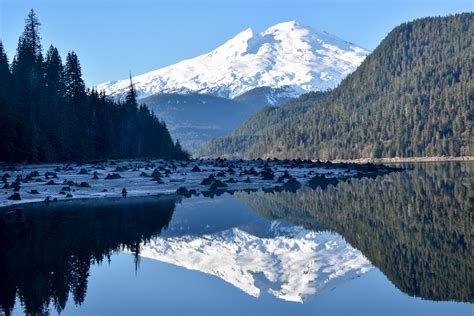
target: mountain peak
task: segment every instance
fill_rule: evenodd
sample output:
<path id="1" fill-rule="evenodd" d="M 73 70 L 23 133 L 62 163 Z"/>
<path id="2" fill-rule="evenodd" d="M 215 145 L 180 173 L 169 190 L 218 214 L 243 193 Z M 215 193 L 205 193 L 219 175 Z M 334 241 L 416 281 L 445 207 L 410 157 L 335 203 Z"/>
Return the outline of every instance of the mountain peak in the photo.
<path id="1" fill-rule="evenodd" d="M 297 21 L 296 20 L 292 20 L 290 21 L 279 23 L 268 28 L 267 29 L 264 33 L 270 31 L 276 30 L 285 31 L 292 31 L 296 29 L 302 28 L 301 24 Z"/>
<path id="2" fill-rule="evenodd" d="M 133 78 L 139 97 L 145 97 L 158 93 L 182 93 L 199 92 L 229 98 L 233 98 L 258 87 L 289 88 L 294 97 L 306 92 L 314 90 L 322 91 L 335 87 L 342 79 L 356 68 L 370 52 L 363 48 L 324 32 L 316 32 L 294 20 L 273 25 L 261 33 L 256 33 L 249 27 L 209 53 L 166 67 Z M 105 90 L 106 94 L 121 98 L 128 89 L 128 78 L 127 80 L 113 81 L 98 85 L 97 90 Z"/>

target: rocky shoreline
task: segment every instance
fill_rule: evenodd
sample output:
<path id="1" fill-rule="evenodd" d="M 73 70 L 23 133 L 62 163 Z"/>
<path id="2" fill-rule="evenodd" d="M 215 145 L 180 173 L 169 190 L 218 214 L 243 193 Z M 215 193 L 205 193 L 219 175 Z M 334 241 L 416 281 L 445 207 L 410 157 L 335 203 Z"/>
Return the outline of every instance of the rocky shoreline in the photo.
<path id="1" fill-rule="evenodd" d="M 318 187 L 324 188 L 352 178 L 375 177 L 403 169 L 377 164 L 336 163 L 304 160 L 236 160 L 214 159 L 212 160 L 190 160 L 184 161 L 162 160 L 137 160 L 101 161 L 85 163 L 6 166 L 0 169 L 0 207 L 38 202 L 51 203 L 62 200 L 96 198 L 146 196 L 164 194 L 178 194 L 186 197 L 201 195 L 212 197 L 226 192 L 263 190 L 268 192 L 277 191 L 290 191 L 294 192 L 304 185 L 314 189 Z"/>
<path id="2" fill-rule="evenodd" d="M 436 162 L 464 161 L 474 161 L 474 156 L 436 156 L 434 157 L 401 157 L 379 158 L 370 158 L 348 159 L 340 159 L 332 160 L 332 162 L 337 163 L 378 163 L 376 164 L 383 163 L 413 163 Z"/>

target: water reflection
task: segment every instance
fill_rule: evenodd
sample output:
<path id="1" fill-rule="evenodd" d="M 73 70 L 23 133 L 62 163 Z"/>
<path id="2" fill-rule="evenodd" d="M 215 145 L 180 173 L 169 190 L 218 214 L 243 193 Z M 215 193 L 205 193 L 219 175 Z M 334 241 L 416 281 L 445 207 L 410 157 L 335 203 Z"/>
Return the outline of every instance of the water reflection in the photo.
<path id="1" fill-rule="evenodd" d="M 70 202 L 66 204 L 29 205 L 26 212 L 0 216 L 0 306 L 8 315 L 18 298 L 26 314 L 47 314 L 52 303 L 58 312 L 63 311 L 70 293 L 77 305 L 82 304 L 86 298 L 90 266 L 106 260 L 116 251 L 134 252 L 137 264 L 140 256 L 171 263 L 217 276 L 256 298 L 264 292 L 283 300 L 300 302 L 328 288 L 366 272 L 376 265 L 403 293 L 430 300 L 473 302 L 472 218 L 473 214 L 471 163 L 416 165 L 413 170 L 386 175 L 375 179 L 355 179 L 322 187 L 302 188 L 295 192 L 238 192 L 212 200 L 203 197 L 184 200 L 183 204 L 176 198 L 119 199 L 115 201 L 83 202 Z"/>
<path id="2" fill-rule="evenodd" d="M 372 265 L 360 252 L 349 245 L 340 235 L 330 232 L 313 232 L 300 227 L 291 226 L 279 221 L 272 221 L 257 233 L 246 230 L 246 226 L 233 228 L 216 233 L 199 236 L 187 235 L 179 237 L 155 238 L 141 247 L 141 255 L 148 258 L 177 265 L 191 270 L 195 270 L 216 276 L 255 298 L 267 293 L 279 299 L 292 302 L 304 302 L 307 298 L 361 275 L 372 269 Z"/>
<path id="3" fill-rule="evenodd" d="M 395 173 L 372 180 L 363 179 L 340 183 L 335 187 L 329 187 L 325 190 L 318 189 L 314 190 L 304 189 L 295 194 L 284 192 L 269 194 L 261 193 L 245 194 L 239 193 L 238 197 L 256 212 L 269 219 L 283 219 L 294 224 L 303 226 L 309 229 L 317 229 L 322 225 L 342 235 L 351 245 L 359 250 L 376 266 L 401 290 L 410 295 L 432 300 L 474 302 L 474 259 L 472 251 L 473 213 L 472 163 L 439 164 L 415 165 L 413 170 L 400 173 Z"/>
<path id="4" fill-rule="evenodd" d="M 160 234 L 161 230 L 169 223 L 176 203 L 175 198 L 160 198 L 156 199 L 130 199 L 107 203 L 98 202 L 92 203 L 72 202 L 49 205 L 45 210 L 44 205 L 28 205 L 26 215 L 5 214 L 0 222 L 0 306 L 7 315 L 13 310 L 17 294 L 26 314 L 39 315 L 49 313 L 48 308 L 51 302 L 59 313 L 64 309 L 70 292 L 76 305 L 82 304 L 86 297 L 89 270 L 92 265 L 109 258 L 112 252 L 124 249 L 138 253 L 140 243 Z"/>

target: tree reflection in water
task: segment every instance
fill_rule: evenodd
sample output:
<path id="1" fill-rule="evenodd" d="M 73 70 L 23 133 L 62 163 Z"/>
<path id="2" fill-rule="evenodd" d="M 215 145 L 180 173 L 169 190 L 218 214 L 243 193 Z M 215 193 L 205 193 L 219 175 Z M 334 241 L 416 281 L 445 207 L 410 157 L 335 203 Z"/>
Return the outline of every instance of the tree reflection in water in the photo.
<path id="1" fill-rule="evenodd" d="M 70 292 L 76 305 L 82 304 L 85 299 L 90 266 L 106 259 L 110 261 L 110 256 L 114 251 L 126 249 L 135 253 L 135 259 L 138 264 L 140 243 L 159 235 L 161 231 L 170 222 L 177 200 L 173 197 L 159 197 L 155 198 L 98 201 L 60 203 L 47 205 L 41 204 L 25 206 L 25 211 L 4 215 L 0 221 L 0 306 L 7 315 L 12 312 L 17 294 L 26 314 L 49 314 L 48 307 L 52 302 L 59 314 L 65 307 Z"/>
<path id="2" fill-rule="evenodd" d="M 430 300 L 473 302 L 473 256 L 472 252 L 473 210 L 471 163 L 417 164 L 413 170 L 392 173 L 373 179 L 352 179 L 330 184 L 324 183 L 299 189 L 295 193 L 288 190 L 269 192 L 234 192 L 235 196 L 255 212 L 268 220 L 279 219 L 313 230 L 331 230 L 343 236 L 348 243 L 359 250 L 404 293 Z M 85 301 L 90 267 L 94 264 L 109 260 L 112 253 L 125 249 L 133 253 L 138 265 L 140 244 L 158 236 L 169 223 L 179 198 L 163 197 L 132 198 L 98 201 L 72 201 L 61 203 L 26 205 L 24 211 L 0 215 L 0 307 L 8 316 L 18 298 L 26 314 L 48 314 L 51 303 L 59 313 L 64 310 L 70 293 L 78 306 Z"/>
<path id="3" fill-rule="evenodd" d="M 474 285 L 473 281 L 474 269 L 474 257 L 472 252 L 473 212 L 473 187 L 471 169 L 474 163 L 416 164 L 413 170 L 399 173 L 394 173 L 373 179 L 361 179 L 344 182 L 322 189 L 303 188 L 295 194 L 288 192 L 272 192 L 237 193 L 238 197 L 249 207 L 267 219 L 282 219 L 296 225 L 301 225 L 308 229 L 318 229 L 325 227 L 343 236 L 351 245 L 359 250 L 390 279 L 393 284 L 407 294 L 431 300 L 474 302 Z"/>

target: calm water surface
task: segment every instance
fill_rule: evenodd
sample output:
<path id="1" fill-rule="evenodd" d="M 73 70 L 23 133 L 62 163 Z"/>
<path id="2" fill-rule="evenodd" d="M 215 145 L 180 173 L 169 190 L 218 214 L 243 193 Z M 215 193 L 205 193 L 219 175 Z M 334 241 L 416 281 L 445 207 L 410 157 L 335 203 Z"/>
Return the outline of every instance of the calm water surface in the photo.
<path id="1" fill-rule="evenodd" d="M 413 169 L 373 179 L 354 180 L 316 189 L 302 188 L 295 193 L 287 192 L 266 193 L 262 192 L 226 194 L 212 198 L 196 197 L 184 199 L 172 197 L 131 198 L 103 201 L 28 205 L 25 214 L 3 215 L 0 221 L 0 308 L 5 314 L 118 315 L 428 315 L 474 315 L 474 299 L 472 238 L 473 226 L 473 163 L 413 164 Z"/>

